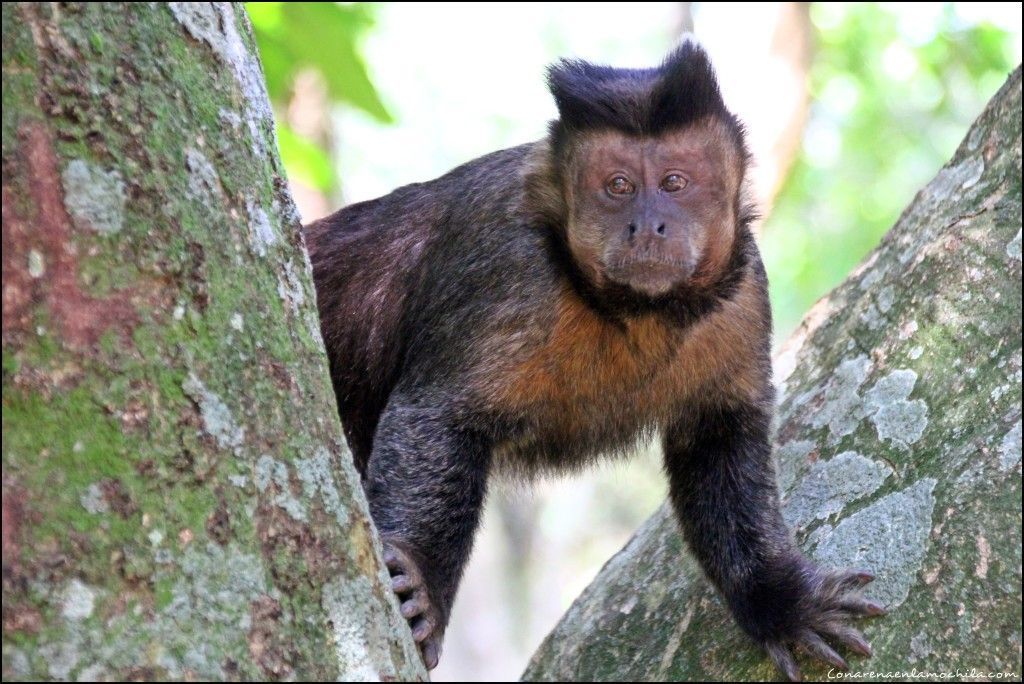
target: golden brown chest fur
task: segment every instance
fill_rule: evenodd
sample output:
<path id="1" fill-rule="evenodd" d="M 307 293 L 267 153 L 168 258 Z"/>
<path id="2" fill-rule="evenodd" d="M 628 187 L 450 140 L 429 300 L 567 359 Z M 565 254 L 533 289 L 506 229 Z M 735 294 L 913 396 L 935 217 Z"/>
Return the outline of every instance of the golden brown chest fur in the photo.
<path id="1" fill-rule="evenodd" d="M 585 445 L 612 442 L 611 448 L 631 441 L 639 430 L 661 426 L 672 420 L 688 402 L 698 401 L 714 387 L 717 396 L 753 397 L 764 369 L 757 359 L 767 329 L 758 288 L 747 277 L 734 296 L 719 309 L 685 330 L 656 315 L 639 316 L 620 323 L 605 320 L 568 289 L 560 294 L 545 337 L 510 354 L 489 379 L 485 400 L 489 406 L 507 413 L 531 416 L 531 441 L 579 442 Z"/>

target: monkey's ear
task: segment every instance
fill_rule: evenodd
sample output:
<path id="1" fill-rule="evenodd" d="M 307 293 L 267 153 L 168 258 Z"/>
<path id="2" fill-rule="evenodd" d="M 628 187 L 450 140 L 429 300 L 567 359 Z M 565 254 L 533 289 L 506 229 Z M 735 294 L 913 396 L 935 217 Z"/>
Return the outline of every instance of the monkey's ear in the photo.
<path id="1" fill-rule="evenodd" d="M 721 95 L 717 79 L 709 57 L 692 33 L 687 33 L 678 47 L 669 54 L 658 71 L 658 77 L 650 94 L 649 130 L 657 131 L 685 124 L 707 116 L 729 117 Z"/>

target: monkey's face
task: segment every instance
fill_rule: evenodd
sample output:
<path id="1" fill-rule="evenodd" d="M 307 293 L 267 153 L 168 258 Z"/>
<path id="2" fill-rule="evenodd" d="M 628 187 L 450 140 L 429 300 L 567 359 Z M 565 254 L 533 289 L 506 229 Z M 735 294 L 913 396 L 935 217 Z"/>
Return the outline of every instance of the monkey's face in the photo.
<path id="1" fill-rule="evenodd" d="M 726 264 L 734 238 L 741 170 L 740 155 L 723 130 L 712 120 L 656 137 L 639 137 L 616 131 L 587 132 L 574 148 L 574 172 L 570 177 L 569 199 L 571 210 L 567 240 L 573 256 L 584 272 L 599 285 L 612 282 L 654 298 L 684 285 L 697 286 L 713 279 Z"/>

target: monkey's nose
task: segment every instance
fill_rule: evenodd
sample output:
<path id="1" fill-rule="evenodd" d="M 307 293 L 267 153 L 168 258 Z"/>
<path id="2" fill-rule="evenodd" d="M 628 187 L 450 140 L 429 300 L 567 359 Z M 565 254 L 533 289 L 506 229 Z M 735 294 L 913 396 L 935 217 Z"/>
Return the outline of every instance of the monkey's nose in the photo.
<path id="1" fill-rule="evenodd" d="M 663 238 L 667 237 L 667 228 L 665 223 L 661 222 L 654 222 L 644 225 L 634 222 L 629 224 L 628 229 L 628 235 L 632 238 L 642 237 L 659 238 Z"/>
<path id="2" fill-rule="evenodd" d="M 644 243 L 651 242 L 655 243 L 664 240 L 669 237 L 669 229 L 667 225 L 662 222 L 642 223 L 638 221 L 633 221 L 627 230 L 627 234 L 630 244 L 636 245 L 641 242 Z"/>

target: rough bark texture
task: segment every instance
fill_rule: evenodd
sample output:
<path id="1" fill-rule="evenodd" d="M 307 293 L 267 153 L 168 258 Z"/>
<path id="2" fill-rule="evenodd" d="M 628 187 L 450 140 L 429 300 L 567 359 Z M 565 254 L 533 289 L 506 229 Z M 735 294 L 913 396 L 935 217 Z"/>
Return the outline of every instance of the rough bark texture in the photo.
<path id="1" fill-rule="evenodd" d="M 3 4 L 3 678 L 422 679 L 426 676 L 382 569 L 380 550 L 337 418 L 297 216 L 283 181 L 263 79 L 245 12 L 230 4 Z"/>
<path id="2" fill-rule="evenodd" d="M 880 246 L 848 280 L 815 308 L 777 360 L 781 394 L 777 436 L 779 476 L 786 516 L 805 552 L 825 566 L 870 568 L 879 576 L 867 593 L 890 607 L 890 616 L 862 623 L 876 653 L 871 660 L 852 658 L 853 671 L 960 673 L 959 677 L 1021 671 L 1021 72 L 1018 68 L 972 128 L 952 160 L 916 198 Z M 669 509 L 663 507 L 601 572 L 537 652 L 525 674 L 527 680 L 773 679 L 778 676 L 768 661 L 741 634 L 683 546 Z M 825 677 L 829 670 L 804 663 L 806 677 Z"/>

